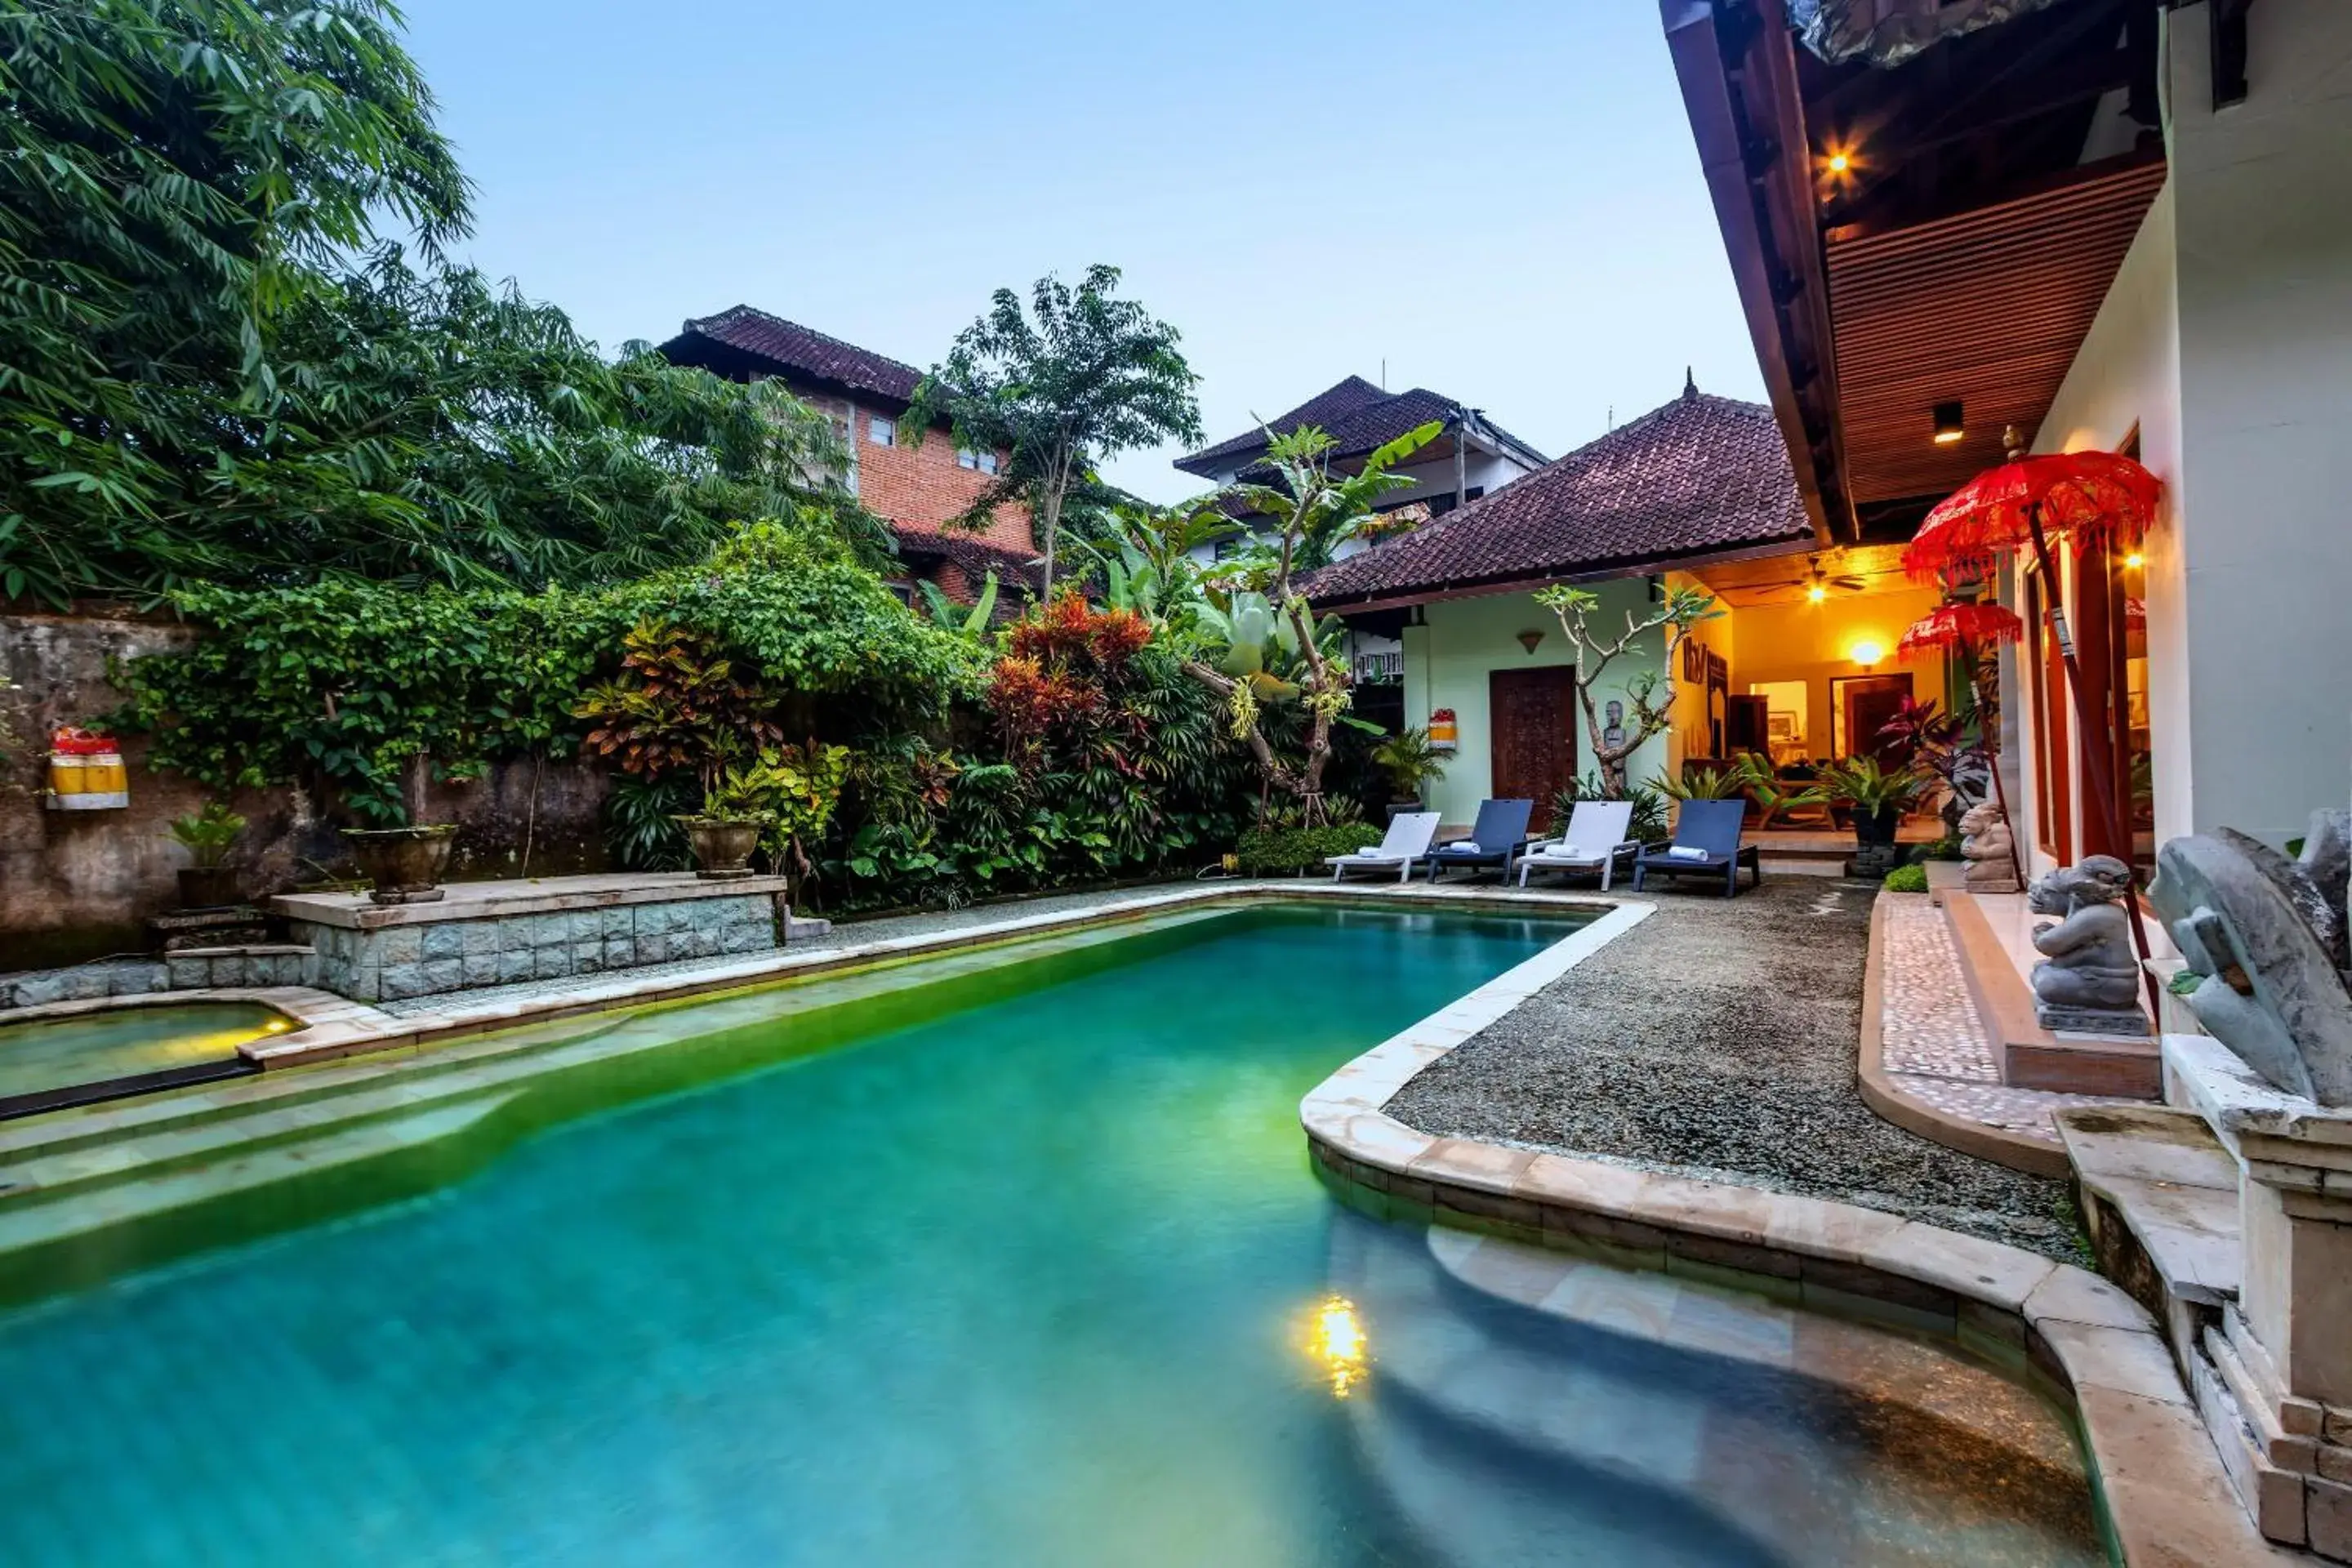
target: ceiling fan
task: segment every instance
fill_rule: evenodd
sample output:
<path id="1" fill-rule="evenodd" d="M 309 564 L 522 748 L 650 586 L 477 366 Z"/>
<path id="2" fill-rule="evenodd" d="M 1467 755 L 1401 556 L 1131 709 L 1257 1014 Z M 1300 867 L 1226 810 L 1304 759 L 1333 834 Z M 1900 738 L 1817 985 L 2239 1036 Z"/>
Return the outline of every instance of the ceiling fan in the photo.
<path id="1" fill-rule="evenodd" d="M 1751 585 L 1757 592 L 1769 592 L 1784 588 L 1801 588 L 1809 601 L 1817 604 L 1825 601 L 1832 594 L 1848 595 L 1864 592 L 1868 585 L 1865 578 L 1857 574 L 1832 574 L 1824 568 L 1821 555 L 1808 556 L 1808 572 L 1804 576 Z"/>

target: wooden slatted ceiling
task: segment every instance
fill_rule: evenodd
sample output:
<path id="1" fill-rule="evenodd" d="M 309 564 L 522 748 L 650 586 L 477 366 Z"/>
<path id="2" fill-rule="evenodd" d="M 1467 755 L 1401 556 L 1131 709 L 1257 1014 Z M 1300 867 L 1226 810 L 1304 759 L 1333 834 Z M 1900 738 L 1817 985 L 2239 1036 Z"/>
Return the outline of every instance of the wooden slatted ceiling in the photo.
<path id="1" fill-rule="evenodd" d="M 2166 174 L 2161 161 L 2135 160 L 2094 170 L 2057 188 L 1890 233 L 1844 237 L 1832 231 L 1825 247 L 1848 484 L 1857 502 L 1945 494 L 2001 458 L 2001 427 L 2014 423 L 2030 439 L 2058 390 Z M 1965 405 L 1966 437 L 1941 447 L 1931 441 L 1933 405 L 1957 398 Z"/>
<path id="2" fill-rule="evenodd" d="M 1708 564 L 1693 569 L 1693 574 L 1727 605 L 1735 609 L 1805 602 L 1812 559 L 1818 559 L 1825 577 L 1834 580 L 1830 603 L 1842 603 L 1849 598 L 1906 589 L 1912 586 L 1901 566 L 1899 544 L 1798 552 L 1774 557 Z M 1858 580 L 1862 585 L 1858 590 L 1841 585 L 1845 580 Z"/>

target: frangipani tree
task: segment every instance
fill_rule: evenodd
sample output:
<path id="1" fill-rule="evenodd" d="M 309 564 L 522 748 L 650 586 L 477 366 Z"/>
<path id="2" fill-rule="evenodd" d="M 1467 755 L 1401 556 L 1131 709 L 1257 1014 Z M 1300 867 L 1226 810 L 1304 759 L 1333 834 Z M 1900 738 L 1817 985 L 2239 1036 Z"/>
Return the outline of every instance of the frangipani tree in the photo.
<path id="1" fill-rule="evenodd" d="M 1316 620 L 1295 580 L 1363 529 L 1379 497 L 1412 483 L 1390 470 L 1437 437 L 1443 426 L 1432 421 L 1377 448 L 1353 474 L 1333 468 L 1337 440 L 1319 428 L 1307 426 L 1271 438 L 1265 458 L 1274 482 L 1235 485 L 1223 494 L 1266 521 L 1251 550 L 1204 573 L 1171 545 L 1189 533 L 1222 537 L 1206 517 L 1223 517 L 1215 496 L 1164 516 L 1138 551 L 1147 558 L 1163 597 L 1156 620 L 1179 638 L 1185 671 L 1224 701 L 1231 735 L 1249 748 L 1268 793 L 1277 789 L 1296 798 L 1307 826 L 1324 820 L 1322 774 L 1331 751 L 1331 728 L 1349 708 L 1352 675 L 1339 649 L 1343 628 L 1335 616 Z M 1279 754 L 1263 722 L 1267 708 L 1297 705 L 1306 711 L 1305 755 L 1290 759 Z"/>
<path id="2" fill-rule="evenodd" d="M 1673 691 L 1669 676 L 1682 646 L 1698 625 L 1724 615 L 1712 595 L 1697 588 L 1675 588 L 1641 616 L 1628 608 L 1622 632 L 1612 639 L 1595 626 L 1602 598 L 1593 591 L 1560 583 L 1536 593 L 1536 602 L 1553 611 L 1575 652 L 1575 689 L 1607 799 L 1629 798 L 1628 760 L 1643 743 L 1668 728 Z M 1621 688 L 1627 710 L 1617 740 L 1609 742 L 1594 690 L 1606 669 L 1652 633 L 1664 629 L 1664 656 L 1658 665 L 1643 670 Z"/>

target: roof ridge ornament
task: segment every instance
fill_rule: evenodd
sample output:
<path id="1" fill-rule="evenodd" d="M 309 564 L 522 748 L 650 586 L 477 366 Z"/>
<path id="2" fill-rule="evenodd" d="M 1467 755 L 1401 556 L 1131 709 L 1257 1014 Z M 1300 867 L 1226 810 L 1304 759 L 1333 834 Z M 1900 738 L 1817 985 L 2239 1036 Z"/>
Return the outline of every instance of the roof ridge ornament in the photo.
<path id="1" fill-rule="evenodd" d="M 1692 366 L 1686 364 L 1685 376 L 1685 384 L 1681 395 L 1685 401 L 1695 401 L 1698 395 Z"/>

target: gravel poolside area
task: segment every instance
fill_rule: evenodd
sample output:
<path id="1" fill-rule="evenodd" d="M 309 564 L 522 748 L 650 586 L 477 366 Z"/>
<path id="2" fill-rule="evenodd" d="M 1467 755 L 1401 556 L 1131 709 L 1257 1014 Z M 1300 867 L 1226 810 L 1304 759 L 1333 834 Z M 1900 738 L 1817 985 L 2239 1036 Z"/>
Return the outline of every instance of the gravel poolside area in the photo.
<path id="1" fill-rule="evenodd" d="M 1384 1109 L 1423 1132 L 1503 1142 L 1852 1203 L 2077 1261 L 2077 1230 L 2064 1183 L 2011 1171 L 1925 1140 L 1880 1119 L 1860 1098 L 1854 1080 L 1869 916 L 1875 885 L 1843 879 L 1779 879 L 1729 901 L 1696 891 L 1654 893 L 1655 913 L 1412 1079 Z"/>

